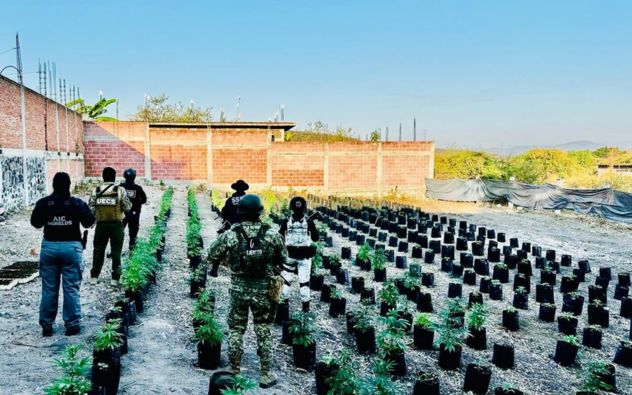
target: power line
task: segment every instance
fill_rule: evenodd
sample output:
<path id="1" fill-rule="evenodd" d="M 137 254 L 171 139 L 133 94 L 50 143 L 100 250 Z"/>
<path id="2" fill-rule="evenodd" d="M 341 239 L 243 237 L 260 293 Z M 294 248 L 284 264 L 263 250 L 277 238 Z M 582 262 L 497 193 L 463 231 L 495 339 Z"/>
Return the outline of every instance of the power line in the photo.
<path id="1" fill-rule="evenodd" d="M 0 55 L 7 53 L 16 49 L 17 48 L 11 48 L 2 52 L 0 52 Z"/>

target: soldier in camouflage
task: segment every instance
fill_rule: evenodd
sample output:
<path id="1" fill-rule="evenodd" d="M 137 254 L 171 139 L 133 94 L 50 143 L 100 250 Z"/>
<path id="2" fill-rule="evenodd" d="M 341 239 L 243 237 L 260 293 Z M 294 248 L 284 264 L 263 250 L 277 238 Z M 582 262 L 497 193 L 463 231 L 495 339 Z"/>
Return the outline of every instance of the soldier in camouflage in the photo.
<path id="1" fill-rule="evenodd" d="M 243 336 L 247 328 L 249 311 L 252 311 L 255 332 L 257 340 L 257 353 L 260 359 L 261 367 L 260 387 L 267 388 L 276 384 L 277 378 L 271 371 L 271 352 L 272 348 L 271 325 L 275 315 L 277 303 L 271 295 L 271 286 L 287 259 L 287 250 L 280 235 L 268 225 L 261 222 L 260 217 L 263 210 L 263 206 L 258 196 L 250 194 L 242 197 L 239 202 L 238 213 L 241 223 L 232 226 L 230 230 L 220 235 L 210 247 L 207 263 L 212 266 L 211 276 L 216 278 L 220 262 L 227 260 L 231 271 L 230 304 L 227 321 L 229 328 L 228 343 L 231 372 L 239 374 L 243 348 Z"/>

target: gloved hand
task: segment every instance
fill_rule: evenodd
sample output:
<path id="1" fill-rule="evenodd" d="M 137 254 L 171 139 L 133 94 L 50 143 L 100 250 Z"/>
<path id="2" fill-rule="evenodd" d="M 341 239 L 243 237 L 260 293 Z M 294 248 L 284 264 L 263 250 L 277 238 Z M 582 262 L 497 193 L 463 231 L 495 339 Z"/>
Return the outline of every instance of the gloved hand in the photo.
<path id="1" fill-rule="evenodd" d="M 210 273 L 211 277 L 217 278 L 218 276 L 218 266 L 214 265 L 212 266 Z"/>

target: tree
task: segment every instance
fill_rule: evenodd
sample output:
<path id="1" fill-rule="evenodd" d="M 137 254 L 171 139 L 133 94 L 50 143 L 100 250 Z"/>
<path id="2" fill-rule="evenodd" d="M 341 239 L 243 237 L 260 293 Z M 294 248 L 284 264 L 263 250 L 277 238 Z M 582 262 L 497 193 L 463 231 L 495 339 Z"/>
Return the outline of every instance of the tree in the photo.
<path id="1" fill-rule="evenodd" d="M 377 142 L 381 141 L 381 135 L 379 131 L 377 130 L 375 130 L 370 133 L 369 140 L 372 142 Z"/>
<path id="2" fill-rule="evenodd" d="M 505 164 L 502 160 L 487 153 L 467 150 L 450 149 L 446 150 L 437 151 L 435 157 L 435 177 L 439 179 L 449 179 L 453 178 L 468 179 L 482 178 L 491 179 L 502 179 L 507 177 L 504 171 Z"/>
<path id="3" fill-rule="evenodd" d="M 289 131 L 285 133 L 285 141 L 304 142 L 329 142 L 352 141 L 358 141 L 357 137 L 353 136 L 352 129 L 339 127 L 332 131 L 329 130 L 328 125 L 321 121 L 317 121 L 312 123 L 308 123 L 304 130 L 300 131 Z"/>
<path id="4" fill-rule="evenodd" d="M 144 104 L 137 107 L 136 113 L 131 115 L 130 119 L 134 121 L 157 122 L 171 122 L 194 123 L 204 123 L 211 122 L 212 118 L 212 107 L 205 108 L 196 106 L 192 101 L 188 105 L 178 102 L 174 104 L 168 103 L 169 97 L 164 94 L 156 96 L 147 96 Z"/>
<path id="5" fill-rule="evenodd" d="M 79 98 L 69 102 L 65 104 L 67 108 L 68 107 L 89 119 L 99 121 L 117 121 L 119 120 L 113 117 L 103 116 L 103 114 L 107 113 L 107 107 L 116 102 L 118 99 L 110 98 L 112 99 L 101 98 L 92 106 L 86 104 L 84 98 Z"/>

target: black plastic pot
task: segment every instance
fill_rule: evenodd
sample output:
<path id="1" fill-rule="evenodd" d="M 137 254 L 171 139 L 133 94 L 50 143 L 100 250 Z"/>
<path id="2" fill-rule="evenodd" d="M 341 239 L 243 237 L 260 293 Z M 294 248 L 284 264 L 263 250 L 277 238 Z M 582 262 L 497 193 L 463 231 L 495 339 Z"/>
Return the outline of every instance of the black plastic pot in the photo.
<path id="1" fill-rule="evenodd" d="M 361 330 L 356 330 L 355 336 L 358 353 L 363 354 L 374 354 L 376 351 L 376 337 L 374 328 L 368 328 L 367 330 L 359 331 Z"/>
<path id="2" fill-rule="evenodd" d="M 380 315 L 384 317 L 386 317 L 390 311 L 396 308 L 397 307 L 384 302 L 381 302 L 380 305 Z"/>
<path id="3" fill-rule="evenodd" d="M 564 335 L 575 336 L 576 334 L 578 321 L 576 317 L 564 315 L 560 315 L 557 320 L 558 322 L 558 331 Z"/>
<path id="4" fill-rule="evenodd" d="M 588 288 L 588 294 L 589 298 L 587 302 L 592 303 L 597 300 L 605 304 L 607 303 L 607 296 L 605 288 L 601 286 L 597 285 L 589 285 Z"/>
<path id="5" fill-rule="evenodd" d="M 417 311 L 422 312 L 432 312 L 433 310 L 432 297 L 430 293 L 423 292 L 419 292 L 417 295 L 416 305 Z"/>
<path id="6" fill-rule="evenodd" d="M 601 349 L 602 343 L 602 331 L 599 327 L 591 326 L 583 328 L 582 344 L 587 347 L 598 349 Z"/>
<path id="7" fill-rule="evenodd" d="M 456 346 L 454 350 L 450 351 L 444 348 L 443 345 L 440 345 L 439 350 L 439 356 L 438 363 L 441 368 L 445 370 L 456 370 L 460 367 L 462 350 L 461 346 Z"/>
<path id="8" fill-rule="evenodd" d="M 351 248 L 346 246 L 341 248 L 341 258 L 343 259 L 347 259 L 347 260 L 351 258 Z"/>
<path id="9" fill-rule="evenodd" d="M 478 292 L 475 291 L 470 293 L 468 297 L 468 308 L 470 308 L 475 304 L 484 304 L 484 299 L 482 294 Z"/>
<path id="10" fill-rule="evenodd" d="M 578 267 L 581 272 L 586 273 L 590 273 L 591 271 L 591 269 L 590 264 L 588 260 L 582 260 L 578 261 Z"/>
<path id="11" fill-rule="evenodd" d="M 541 303 L 554 303 L 554 292 L 553 288 L 550 284 L 546 283 L 536 284 L 536 302 Z"/>
<path id="12" fill-rule="evenodd" d="M 320 274 L 312 274 L 310 277 L 310 288 L 313 290 L 318 291 L 322 290 L 322 289 L 324 282 L 324 275 Z"/>
<path id="13" fill-rule="evenodd" d="M 329 308 L 329 315 L 334 318 L 336 318 L 340 316 L 345 314 L 346 306 L 346 298 L 335 299 L 333 298 L 332 297 L 331 302 Z"/>
<path id="14" fill-rule="evenodd" d="M 562 366 L 566 366 L 565 367 L 573 365 L 575 362 L 578 350 L 578 346 L 568 343 L 562 340 L 558 340 L 557 343 L 554 357 L 554 361 Z"/>
<path id="15" fill-rule="evenodd" d="M 458 283 L 450 283 L 448 286 L 448 298 L 461 298 L 462 296 L 462 284 Z"/>
<path id="16" fill-rule="evenodd" d="M 541 283 L 545 283 L 551 285 L 553 288 L 556 284 L 556 274 L 554 271 L 547 269 L 543 269 L 540 273 L 540 279 Z"/>
<path id="17" fill-rule="evenodd" d="M 510 331 L 518 331 L 520 328 L 518 311 L 514 310 L 504 310 L 502 314 L 502 321 L 503 327 Z"/>
<path id="18" fill-rule="evenodd" d="M 563 295 L 563 299 L 562 312 L 567 312 L 571 313 L 576 316 L 581 315 L 583 308 L 584 301 L 584 297 L 581 295 L 569 293 Z"/>
<path id="19" fill-rule="evenodd" d="M 622 341 L 617 348 L 613 362 L 620 365 L 627 367 L 632 367 L 632 342 L 627 341 Z"/>
<path id="20" fill-rule="evenodd" d="M 384 282 L 386 279 L 387 274 L 386 273 L 386 269 L 384 268 L 380 269 L 374 269 L 374 281 L 377 282 Z"/>
<path id="21" fill-rule="evenodd" d="M 472 255 L 475 256 L 484 256 L 484 243 L 479 241 L 476 241 L 471 244 L 472 249 Z"/>
<path id="22" fill-rule="evenodd" d="M 298 345 L 293 345 L 293 358 L 295 366 L 310 372 L 314 370 L 316 355 L 316 343 L 312 343 L 308 346 Z"/>
<path id="23" fill-rule="evenodd" d="M 331 301 L 331 291 L 332 285 L 326 284 L 324 284 L 321 291 L 321 299 L 320 297 L 321 302 L 328 303 Z"/>
<path id="24" fill-rule="evenodd" d="M 474 262 L 474 269 L 476 273 L 482 276 L 488 276 L 490 272 L 489 269 L 489 263 L 487 259 L 476 258 Z"/>
<path id="25" fill-rule="evenodd" d="M 136 313 L 139 314 L 143 312 L 144 310 L 144 303 L 142 295 L 140 291 L 134 292 L 126 291 L 125 294 L 126 297 L 134 302 L 135 308 Z"/>
<path id="26" fill-rule="evenodd" d="M 489 277 L 481 277 L 479 288 L 479 292 L 484 293 L 489 293 L 490 286 L 492 281 Z"/>
<path id="27" fill-rule="evenodd" d="M 348 282 L 348 274 L 347 270 L 341 269 L 336 273 L 336 280 L 337 284 L 346 285 Z"/>
<path id="28" fill-rule="evenodd" d="M 614 299 L 619 300 L 621 300 L 629 295 L 629 288 L 630 287 L 617 284 L 614 291 Z"/>
<path id="29" fill-rule="evenodd" d="M 454 277 L 461 277 L 463 274 L 464 269 L 463 266 L 457 263 L 453 263 L 452 268 L 451 275 Z"/>
<path id="30" fill-rule="evenodd" d="M 473 266 L 474 258 L 472 254 L 466 252 L 462 252 L 460 255 L 459 263 L 465 268 L 473 268 Z"/>
<path id="31" fill-rule="evenodd" d="M 620 315 L 621 317 L 629 319 L 632 319 L 632 297 L 626 297 L 621 300 Z"/>
<path id="32" fill-rule="evenodd" d="M 315 364 L 315 371 L 316 393 L 318 395 L 327 395 L 330 389 L 328 382 L 330 378 L 334 375 L 339 368 L 334 362 L 330 364 L 320 361 Z"/>
<path id="33" fill-rule="evenodd" d="M 394 376 L 402 377 L 406 376 L 407 368 L 406 362 L 405 355 L 404 351 L 400 351 L 396 352 L 387 352 L 384 356 L 384 360 L 392 363 L 392 367 L 390 373 Z"/>
<path id="34" fill-rule="evenodd" d="M 464 270 L 463 275 L 463 283 L 467 285 L 475 286 L 476 284 L 476 274 L 473 270 L 468 268 Z"/>
<path id="35" fill-rule="evenodd" d="M 93 387 L 102 387 L 106 395 L 117 395 L 120 382 L 121 370 L 121 356 L 119 348 L 97 351 L 93 351 L 92 378 Z"/>
<path id="36" fill-rule="evenodd" d="M 404 255 L 397 255 L 395 260 L 395 264 L 396 268 L 401 269 L 406 269 L 407 265 L 407 257 Z"/>
<path id="37" fill-rule="evenodd" d="M 221 344 L 211 345 L 207 343 L 198 343 L 197 347 L 198 361 L 198 366 L 202 369 L 210 370 L 214 370 L 218 368 L 220 360 L 221 354 Z"/>
<path id="38" fill-rule="evenodd" d="M 453 262 L 451 259 L 447 258 L 442 258 L 441 263 L 441 271 L 446 272 L 451 272 L 452 270 Z"/>
<path id="39" fill-rule="evenodd" d="M 510 246 L 513 248 L 518 248 L 519 246 L 519 242 L 518 238 L 510 238 Z"/>
<path id="40" fill-rule="evenodd" d="M 503 298 L 503 289 L 502 284 L 497 281 L 498 280 L 493 280 L 489 287 L 489 296 L 491 300 L 496 300 L 496 301 L 504 299 Z"/>
<path id="41" fill-rule="evenodd" d="M 361 293 L 360 299 L 361 303 L 364 303 L 372 305 L 375 304 L 375 291 L 373 288 L 369 289 L 365 288 Z"/>
<path id="42" fill-rule="evenodd" d="M 500 251 L 498 248 L 494 247 L 488 249 L 488 258 L 489 262 L 496 263 L 500 262 Z"/>
<path id="43" fill-rule="evenodd" d="M 430 264 L 434 262 L 434 259 L 435 255 L 434 251 L 428 250 L 424 252 L 424 263 Z"/>
<path id="44" fill-rule="evenodd" d="M 421 281 L 422 285 L 428 287 L 432 287 L 434 284 L 434 273 L 427 272 L 423 272 L 421 276 Z"/>
<path id="45" fill-rule="evenodd" d="M 631 283 L 630 278 L 630 273 L 628 272 L 621 272 L 619 273 L 618 274 L 618 285 L 628 287 L 630 287 Z"/>
<path id="46" fill-rule="evenodd" d="M 419 372 L 413 388 L 413 395 L 440 395 L 440 384 L 439 380 L 437 376 L 433 374 L 426 374 L 423 372 Z"/>
<path id="47" fill-rule="evenodd" d="M 470 347 L 477 350 L 483 350 L 487 348 L 486 328 L 477 329 L 469 328 L 469 335 L 465 343 Z"/>
<path id="48" fill-rule="evenodd" d="M 513 306 L 518 309 L 524 310 L 528 310 L 528 298 L 529 294 L 525 291 L 523 290 L 522 292 L 518 291 L 517 290 L 514 294 L 513 302 Z"/>
<path id="49" fill-rule="evenodd" d="M 416 349 L 430 350 L 433 349 L 434 339 L 434 331 L 429 328 L 425 328 L 415 325 L 413 327 L 413 343 Z"/>
<path id="50" fill-rule="evenodd" d="M 526 276 L 523 274 L 517 274 L 514 276 L 514 280 L 513 289 L 516 290 L 521 287 L 522 287 L 528 292 L 526 293 L 530 293 L 531 289 L 531 277 Z"/>
<path id="51" fill-rule="evenodd" d="M 465 375 L 463 387 L 463 392 L 468 392 L 470 391 L 476 394 L 486 394 L 488 390 L 491 377 L 491 369 L 488 367 L 475 364 L 468 364 Z"/>
<path id="52" fill-rule="evenodd" d="M 538 317 L 541 321 L 548 322 L 554 322 L 555 320 L 556 308 L 555 304 L 549 303 L 541 303 L 539 309 L 539 313 Z"/>
<path id="53" fill-rule="evenodd" d="M 596 303 L 592 303 L 588 305 L 588 325 L 598 325 L 604 328 L 609 328 L 609 309 L 602 304 Z"/>
<path id="54" fill-rule="evenodd" d="M 563 266 L 568 267 L 572 265 L 572 256 L 567 254 L 563 254 L 561 257 L 561 262 L 560 260 L 561 266 Z"/>
<path id="55" fill-rule="evenodd" d="M 364 289 L 365 284 L 365 280 L 364 277 L 359 276 L 355 276 L 351 278 L 351 289 L 352 293 L 361 293 Z"/>
<path id="56" fill-rule="evenodd" d="M 515 254 L 511 254 L 509 255 L 505 255 L 504 262 L 504 263 L 508 268 L 508 269 L 512 270 L 516 269 L 517 265 L 520 260 L 520 258 Z"/>
<path id="57" fill-rule="evenodd" d="M 531 262 L 523 259 L 519 262 L 517 267 L 519 275 L 520 274 L 522 274 L 526 276 L 532 276 L 533 272 Z"/>
<path id="58" fill-rule="evenodd" d="M 509 270 L 507 266 L 505 265 L 495 265 L 494 267 L 492 279 L 497 280 L 502 283 L 508 283 L 509 281 Z"/>
<path id="59" fill-rule="evenodd" d="M 456 240 L 456 250 L 459 251 L 466 251 L 469 249 L 467 239 L 464 237 L 458 237 Z"/>
<path id="60" fill-rule="evenodd" d="M 291 332 L 289 331 L 289 327 L 295 322 L 292 318 L 288 320 L 282 322 L 282 332 L 281 343 L 286 345 L 291 346 L 293 342 L 293 336 Z"/>
<path id="61" fill-rule="evenodd" d="M 515 358 L 514 353 L 514 349 L 513 345 L 509 344 L 494 344 L 493 351 L 492 363 L 496 366 L 502 369 L 512 369 L 514 366 L 514 362 Z"/>
<path id="62" fill-rule="evenodd" d="M 518 389 L 501 387 L 497 387 L 494 391 L 494 395 L 524 395 L 524 393 Z"/>

